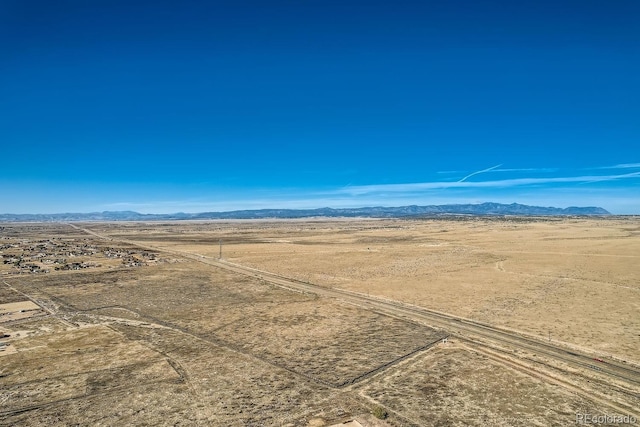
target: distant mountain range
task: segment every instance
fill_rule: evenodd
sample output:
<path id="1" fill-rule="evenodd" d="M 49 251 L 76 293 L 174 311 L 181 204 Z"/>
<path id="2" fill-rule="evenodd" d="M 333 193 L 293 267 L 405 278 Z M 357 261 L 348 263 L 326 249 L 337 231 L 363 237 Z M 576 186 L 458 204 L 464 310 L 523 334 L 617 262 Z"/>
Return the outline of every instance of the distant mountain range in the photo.
<path id="1" fill-rule="evenodd" d="M 542 216 L 593 216 L 612 215 L 601 207 L 573 207 L 563 208 L 531 206 L 518 204 L 481 203 L 483 204 L 459 204 L 419 206 L 346 208 L 334 209 L 330 208 L 308 209 L 276 209 L 242 210 L 223 212 L 185 213 L 167 214 L 143 214 L 131 211 L 109 211 L 90 213 L 30 214 L 0 214 L 0 222 L 55 222 L 78 221 L 139 221 L 172 220 L 237 219 L 299 218 L 318 217 L 352 217 L 387 218 L 426 217 L 448 215 L 471 215 L 484 216 L 489 215 Z"/>

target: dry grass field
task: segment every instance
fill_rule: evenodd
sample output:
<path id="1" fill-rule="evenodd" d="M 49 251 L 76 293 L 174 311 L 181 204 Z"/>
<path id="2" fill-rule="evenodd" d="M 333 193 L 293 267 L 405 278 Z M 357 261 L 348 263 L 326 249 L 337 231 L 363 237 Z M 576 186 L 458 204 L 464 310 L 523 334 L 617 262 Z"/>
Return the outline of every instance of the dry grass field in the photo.
<path id="1" fill-rule="evenodd" d="M 341 288 L 385 297 L 504 327 L 563 342 L 639 362 L 640 332 L 640 217 L 591 219 L 525 218 L 475 218 L 451 220 L 281 221 L 147 225 L 134 224 L 93 227 L 115 237 L 126 238 L 214 257 L 219 255 L 219 238 L 223 243 L 223 257 L 230 261 L 325 286 Z"/>
<path id="2" fill-rule="evenodd" d="M 356 420 L 362 425 L 541 425 L 573 424 L 576 413 L 607 414 L 613 409 L 577 390 L 530 375 L 455 340 L 437 344 L 447 332 L 330 297 L 284 289 L 261 279 L 228 271 L 181 256 L 176 250 L 215 259 L 221 250 L 224 260 L 331 288 L 339 288 L 428 308 L 518 331 L 632 363 L 640 363 L 640 218 L 565 219 L 549 218 L 452 218 L 416 220 L 303 220 L 146 223 L 95 223 L 82 226 L 113 240 L 106 240 L 63 224 L 5 224 L 0 231 L 0 271 L 0 306 L 9 311 L 23 304 L 39 316 L 0 317 L 0 363 L 0 425 L 328 425 Z M 370 414 L 375 407 L 386 408 L 388 419 L 377 420 Z"/>

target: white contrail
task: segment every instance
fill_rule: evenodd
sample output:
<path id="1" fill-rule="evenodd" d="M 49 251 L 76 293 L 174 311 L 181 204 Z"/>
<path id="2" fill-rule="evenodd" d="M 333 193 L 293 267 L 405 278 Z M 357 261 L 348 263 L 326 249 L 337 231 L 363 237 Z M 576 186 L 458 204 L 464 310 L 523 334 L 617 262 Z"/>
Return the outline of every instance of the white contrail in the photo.
<path id="1" fill-rule="evenodd" d="M 464 177 L 458 181 L 456 182 L 462 182 L 471 177 L 478 174 L 490 171 L 497 168 L 502 166 L 502 164 L 500 164 L 486 169 L 474 172 Z"/>
<path id="2" fill-rule="evenodd" d="M 636 179 L 640 178 L 640 172 L 633 172 L 633 173 L 613 175 L 599 175 L 539 178 L 522 178 L 491 181 L 483 181 L 447 182 L 443 181 L 401 184 L 384 184 L 357 186 L 346 188 L 333 193 L 344 193 L 354 195 L 360 195 L 378 192 L 396 193 L 405 192 L 415 192 L 448 188 L 505 188 L 522 186 L 539 185 L 559 183 L 587 183 L 601 181 L 608 181 L 622 179 Z"/>

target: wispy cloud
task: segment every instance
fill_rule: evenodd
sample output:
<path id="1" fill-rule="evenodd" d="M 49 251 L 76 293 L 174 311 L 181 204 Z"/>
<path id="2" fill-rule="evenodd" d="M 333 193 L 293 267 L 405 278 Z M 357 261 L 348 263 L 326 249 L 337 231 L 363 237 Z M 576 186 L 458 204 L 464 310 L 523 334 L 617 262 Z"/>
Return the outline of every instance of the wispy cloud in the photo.
<path id="1" fill-rule="evenodd" d="M 623 164 L 619 164 L 610 166 L 604 166 L 592 168 L 589 169 L 601 170 L 604 169 L 629 169 L 640 168 L 640 163 L 627 163 Z"/>
<path id="2" fill-rule="evenodd" d="M 504 188 L 511 187 L 565 183 L 590 183 L 640 177 L 640 172 L 632 172 L 634 173 L 611 175 L 597 175 L 562 177 L 532 178 L 522 178 L 473 182 L 461 180 L 456 182 L 441 182 L 443 181 L 401 184 L 381 184 L 375 185 L 353 186 L 337 191 L 354 195 L 371 193 L 376 192 L 412 192 L 437 189 L 460 188 Z"/>
<path id="3" fill-rule="evenodd" d="M 493 170 L 493 172 L 525 172 L 544 173 L 557 172 L 559 168 L 501 168 Z"/>
<path id="4" fill-rule="evenodd" d="M 612 167 L 613 168 L 618 168 L 622 169 L 629 168 L 640 168 L 640 163 L 628 163 L 626 164 L 619 164 Z"/>
<path id="5" fill-rule="evenodd" d="M 481 171 L 475 172 L 467 176 L 465 179 L 478 173 L 487 172 L 522 172 L 545 173 L 556 172 L 560 169 L 556 168 L 509 168 L 494 167 Z M 457 170 L 447 170 L 443 171 L 438 171 L 434 173 L 442 175 L 447 174 L 449 175 L 454 174 L 460 174 L 467 173 L 467 171 Z"/>
<path id="6" fill-rule="evenodd" d="M 497 165 L 468 175 L 457 181 L 437 180 L 424 182 L 393 184 L 350 185 L 338 188 L 247 189 L 240 191 L 221 192 L 213 190 L 206 196 L 200 197 L 168 199 L 115 200 L 94 210 L 133 210 L 145 213 L 197 212 L 271 208 L 296 208 L 386 206 L 398 206 L 415 204 L 479 203 L 485 200 L 506 203 L 516 202 L 528 204 L 564 206 L 575 205 L 598 205 L 617 213 L 632 213 L 640 211 L 640 201 L 634 194 L 640 177 L 640 172 L 629 168 L 607 168 L 612 171 L 616 169 L 629 173 L 596 173 L 567 175 L 567 171 L 550 176 L 538 175 L 540 168 L 531 170 L 529 176 L 513 175 L 507 179 L 496 179 L 486 180 L 490 173 L 480 176 L 485 179 L 467 180 L 471 177 L 489 172 L 502 172 Z M 628 181 L 623 185 L 602 185 L 598 182 Z"/>
<path id="7" fill-rule="evenodd" d="M 437 171 L 436 174 L 459 174 L 464 173 L 464 171 L 452 170 L 448 170 L 446 171 Z"/>
<path id="8" fill-rule="evenodd" d="M 621 174 L 623 175 L 603 176 L 593 177 L 593 179 L 583 182 L 583 184 L 593 183 L 613 180 L 617 179 L 626 178 L 640 177 L 640 172 L 631 172 L 633 173 Z"/>

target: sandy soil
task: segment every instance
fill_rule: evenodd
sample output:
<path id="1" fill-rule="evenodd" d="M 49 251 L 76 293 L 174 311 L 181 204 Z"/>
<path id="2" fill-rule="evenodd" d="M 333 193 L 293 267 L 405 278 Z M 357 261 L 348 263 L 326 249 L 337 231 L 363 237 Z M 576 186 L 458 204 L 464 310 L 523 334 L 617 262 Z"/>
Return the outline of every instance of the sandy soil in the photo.
<path id="1" fill-rule="evenodd" d="M 640 219 L 631 217 L 622 219 L 506 219 L 355 221 L 188 224 L 184 226 L 103 228 L 112 235 L 127 237 L 214 257 L 219 255 L 218 239 L 223 240 L 223 257 L 231 261 L 318 284 L 382 296 L 524 332 L 540 337 L 598 351 L 604 355 L 640 362 L 637 350 L 640 346 L 640 262 Z"/>
<path id="2" fill-rule="evenodd" d="M 20 302 L 26 294 L 47 309 L 45 316 L 2 323 L 14 353 L 0 357 L 0 425 L 258 425 L 317 426 L 339 424 L 354 420 L 365 426 L 466 425 L 573 425 L 576 413 L 607 414 L 611 409 L 582 393 L 531 376 L 454 341 L 411 353 L 439 335 L 427 326 L 373 312 L 334 299 L 284 290 L 259 280 L 167 254 L 149 255 L 134 246 L 107 242 L 62 225 L 18 225 L 6 227 L 3 240 L 10 243 L 11 258 L 42 241 L 57 243 L 51 248 L 95 248 L 99 266 L 80 270 L 11 274 L 12 264 L 0 279 L 9 283 L 0 290 L 0 304 Z M 217 258 L 222 238 L 224 259 L 316 283 L 390 298 L 510 328 L 575 346 L 638 361 L 640 294 L 640 221 L 634 218 L 614 219 L 482 219 L 446 220 L 198 222 L 161 224 L 119 223 L 88 225 L 92 230 L 118 237 Z M 152 261 L 133 265 L 107 255 L 131 252 Z M 374 419 L 370 412 L 381 405 L 390 413 L 385 421 Z M 371 375 L 350 383 L 370 371 Z"/>

